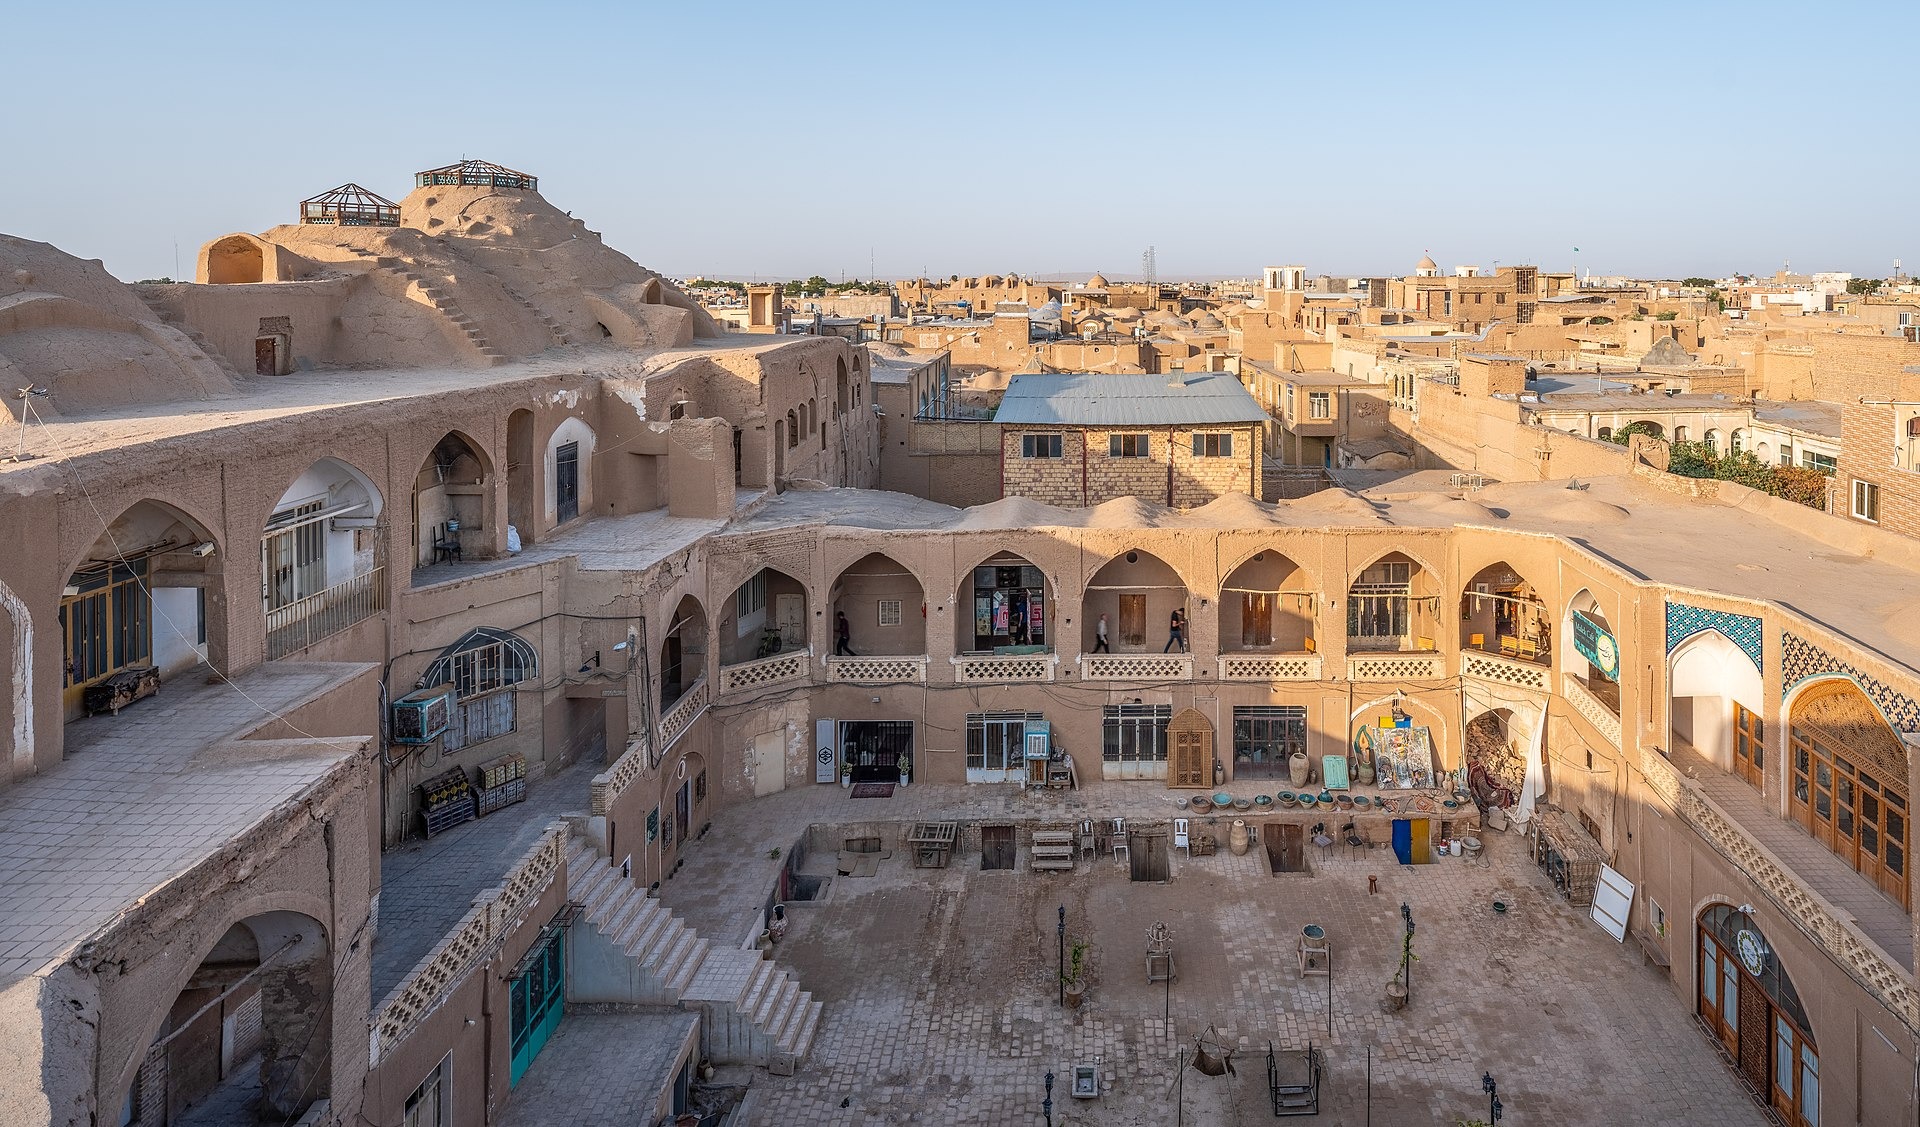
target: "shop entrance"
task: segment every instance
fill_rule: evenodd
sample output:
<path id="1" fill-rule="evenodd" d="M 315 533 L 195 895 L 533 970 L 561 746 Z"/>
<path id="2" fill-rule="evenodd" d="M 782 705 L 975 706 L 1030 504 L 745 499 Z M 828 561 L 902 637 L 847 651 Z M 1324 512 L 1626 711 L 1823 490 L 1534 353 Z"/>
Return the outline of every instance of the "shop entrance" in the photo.
<path id="1" fill-rule="evenodd" d="M 1799 995 L 1767 939 L 1748 915 L 1726 905 L 1716 905 L 1703 912 L 1698 925 L 1699 957 L 1697 1013 L 1723 1050 L 1732 1058 L 1741 1076 L 1790 1127 L 1817 1127 L 1819 1120 L 1818 1054 Z"/>
<path id="2" fill-rule="evenodd" d="M 1015 558 L 1007 562 L 995 561 L 975 568 L 973 574 L 972 629 L 974 651 L 984 651 L 1013 647 L 1042 646 L 1046 644 L 1045 579 L 1040 569 Z"/>
<path id="3" fill-rule="evenodd" d="M 913 743 L 913 723 L 905 721 L 848 721 L 841 724 L 840 739 L 844 763 L 851 765 L 853 782 L 899 782 L 899 763 L 911 754 Z"/>

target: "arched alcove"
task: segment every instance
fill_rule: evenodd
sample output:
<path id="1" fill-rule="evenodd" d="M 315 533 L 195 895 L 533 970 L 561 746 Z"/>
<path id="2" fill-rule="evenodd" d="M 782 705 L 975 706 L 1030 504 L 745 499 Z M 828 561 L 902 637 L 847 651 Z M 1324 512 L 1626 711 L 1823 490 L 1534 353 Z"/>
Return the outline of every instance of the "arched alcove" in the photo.
<path id="1" fill-rule="evenodd" d="M 1217 612 L 1221 652 L 1310 652 L 1316 649 L 1315 616 L 1318 594 L 1309 576 L 1296 563 L 1278 551 L 1262 549 L 1230 572 L 1222 585 Z"/>
<path id="2" fill-rule="evenodd" d="M 1722 770 L 1735 771 L 1756 787 L 1762 787 L 1767 764 L 1761 717 L 1765 712 L 1762 675 L 1750 656 L 1719 630 L 1705 630 L 1683 641 L 1669 656 L 1669 698 L 1670 736 L 1675 750 L 1691 749 Z"/>
<path id="3" fill-rule="evenodd" d="M 918 655 L 926 653 L 926 599 L 920 579 L 909 569 L 884 553 L 870 553 L 842 570 L 831 585 L 828 598 L 834 620 L 829 629 L 838 639 L 838 617 L 844 615 L 848 622 L 849 648 L 858 656 L 893 655 Z"/>
<path id="4" fill-rule="evenodd" d="M 1130 549 L 1114 557 L 1095 572 L 1084 590 L 1081 614 L 1084 652 L 1097 651 L 1102 621 L 1107 623 L 1108 648 L 1115 652 L 1183 651 L 1191 647 L 1191 628 L 1188 611 L 1189 596 L 1187 586 L 1176 570 L 1151 552 Z M 1171 621 L 1176 612 L 1180 617 L 1179 638 L 1174 638 Z"/>

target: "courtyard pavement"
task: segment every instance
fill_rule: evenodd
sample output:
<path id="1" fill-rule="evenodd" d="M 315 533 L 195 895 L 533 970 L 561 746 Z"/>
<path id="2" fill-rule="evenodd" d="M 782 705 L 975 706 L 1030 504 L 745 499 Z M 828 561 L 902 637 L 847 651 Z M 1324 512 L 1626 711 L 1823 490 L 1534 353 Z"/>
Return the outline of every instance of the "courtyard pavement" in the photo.
<path id="1" fill-rule="evenodd" d="M 1509 1124 L 1760 1124 L 1764 1121 L 1658 970 L 1557 897 L 1517 836 L 1490 834 L 1482 859 L 1444 858 L 1424 867 L 1400 867 L 1387 849 L 1309 851 L 1312 874 L 1268 875 L 1261 852 L 1174 860 L 1171 884 L 1132 884 L 1110 856 L 1066 874 L 979 870 L 979 853 L 961 854 L 947 870 L 914 870 L 899 852 L 870 880 L 835 878 L 826 901 L 791 909 L 792 929 L 775 953 L 827 1007 L 813 1051 L 794 1078 L 754 1075 L 748 1121 L 757 1124 L 1041 1123 L 1042 1075 L 1055 1072 L 1054 1124 L 1234 1124 L 1268 1120 L 1264 1049 L 1313 1046 L 1327 1053 L 1319 1124 L 1430 1124 L 1486 1116 L 1481 1074 L 1494 1075 Z M 1057 905 L 1067 906 L 1068 939 L 1091 943 L 1090 990 L 1077 1012 L 1056 1002 Z M 1400 954 L 1403 900 L 1416 921 L 1411 1003 L 1401 1013 L 1385 1012 L 1382 993 Z M 1236 1075 L 1213 1078 L 1175 1067 L 1209 1026 L 1236 1048 Z M 1157 920 L 1171 926 L 1179 979 L 1168 987 L 1145 982 L 1145 930 Z M 1308 922 L 1324 926 L 1333 944 L 1333 976 L 1300 977 L 1294 941 Z M 1077 1061 L 1098 1066 L 1104 1091 L 1091 1102 L 1068 1097 L 1066 1079 Z M 1491 909 L 1496 896 L 1513 905 L 1504 916 Z"/>
<path id="2" fill-rule="evenodd" d="M 672 1012 L 577 1012 L 571 1009 L 514 1090 L 498 1121 L 501 1127 L 639 1127 L 651 1124 L 654 1099 L 673 1081 L 673 1064 L 698 1020 L 697 1014 Z"/>

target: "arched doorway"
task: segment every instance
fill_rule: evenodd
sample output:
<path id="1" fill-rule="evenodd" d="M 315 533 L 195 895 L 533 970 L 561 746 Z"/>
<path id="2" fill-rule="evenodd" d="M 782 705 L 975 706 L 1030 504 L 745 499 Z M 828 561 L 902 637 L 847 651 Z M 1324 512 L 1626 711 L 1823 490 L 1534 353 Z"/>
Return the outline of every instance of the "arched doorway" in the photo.
<path id="1" fill-rule="evenodd" d="M 1757 789 L 1763 789 L 1767 764 L 1762 721 L 1764 694 L 1760 670 L 1752 658 L 1721 632 L 1709 629 L 1695 634 L 1677 646 L 1670 657 L 1669 688 L 1670 735 L 1674 749 L 1691 749 L 1723 771 L 1734 771 Z"/>
<path id="2" fill-rule="evenodd" d="M 839 656 L 838 620 L 843 614 L 848 622 L 848 648 L 857 656 L 926 654 L 926 612 L 924 590 L 918 577 L 909 569 L 883 553 L 870 553 L 843 570 L 834 580 L 828 597 L 835 621 L 829 625 L 836 640 L 834 651 Z"/>
<path id="3" fill-rule="evenodd" d="M 691 752 L 680 757 L 673 770 L 672 783 L 671 818 L 666 828 L 666 844 L 687 842 L 706 822 L 708 799 L 708 777 L 703 754 Z"/>
<path id="4" fill-rule="evenodd" d="M 1188 589 L 1177 571 L 1152 553 L 1131 549 L 1109 560 L 1093 574 L 1084 590 L 1082 609 L 1083 652 L 1092 653 L 1099 650 L 1101 624 L 1106 622 L 1108 650 L 1123 653 L 1186 651 L 1192 647 Z M 1180 616 L 1177 639 L 1171 624 L 1174 616 Z"/>
<path id="5" fill-rule="evenodd" d="M 207 283 L 212 284 L 255 284 L 265 281 L 264 255 L 259 242 L 247 236 L 233 235 L 217 241 L 207 249 Z"/>
<path id="6" fill-rule="evenodd" d="M 522 408 L 509 414 L 507 430 L 507 516 L 509 527 L 507 546 L 509 551 L 517 551 L 516 539 L 521 546 L 535 542 L 540 534 L 536 499 L 541 496 L 539 481 L 539 462 L 534 439 L 534 419 L 532 411 Z"/>
<path id="7" fill-rule="evenodd" d="M 1516 805 L 1524 792 L 1527 766 L 1527 753 L 1514 726 L 1512 709 L 1502 707 L 1483 712 L 1468 723 L 1464 730 L 1465 758 L 1468 769 L 1469 789 L 1480 809 L 1500 808 L 1509 809 Z"/>
<path id="8" fill-rule="evenodd" d="M 1789 707 L 1789 814 L 1815 838 L 1904 907 L 1910 906 L 1910 862 L 1912 799 L 1908 784 L 1906 747 L 1869 698 L 1849 679 L 1833 678 L 1809 685 L 1794 696 Z"/>
<path id="9" fill-rule="evenodd" d="M 275 505 L 261 536 L 263 599 L 267 622 L 267 659 L 285 657 L 384 609 L 383 556 L 379 535 L 380 493 L 361 471 L 337 459 L 323 458 L 303 472 Z"/>
<path id="10" fill-rule="evenodd" d="M 333 979 L 324 924 L 302 913 L 270 910 L 233 924 L 200 961 L 179 992 L 130 1081 L 118 1122 L 145 1126 L 186 1121 L 216 1123 L 293 1120 L 329 1093 Z"/>
<path id="11" fill-rule="evenodd" d="M 805 584 L 779 570 L 763 567 L 733 591 L 730 604 L 723 607 L 720 625 L 720 664 L 733 665 L 808 647 L 808 600 Z"/>
<path id="12" fill-rule="evenodd" d="M 206 526 L 168 504 L 146 499 L 129 507 L 104 530 L 69 572 L 58 615 L 63 637 L 63 709 L 68 720 L 84 713 L 89 689 L 152 670 L 151 677 L 164 679 L 194 668 L 210 657 L 210 637 L 222 641 L 215 656 L 224 665 L 224 615 L 220 593 L 223 558 Z M 219 629 L 209 630 L 209 615 L 220 616 Z"/>
<path id="13" fill-rule="evenodd" d="M 538 661 L 534 646 L 512 631 L 483 626 L 472 630 L 441 652 L 420 679 L 420 688 L 449 684 L 455 689 L 456 707 L 442 739 L 441 751 L 450 753 L 517 730 L 517 693 L 514 686 L 537 677 Z"/>
<path id="14" fill-rule="evenodd" d="M 1550 613 L 1538 594 L 1538 589 L 1503 560 L 1480 570 L 1467 583 L 1460 600 L 1462 648 L 1474 649 L 1536 664 L 1545 664 L 1550 660 L 1551 640 Z"/>
<path id="15" fill-rule="evenodd" d="M 1433 575 L 1407 554 L 1393 551 L 1363 569 L 1350 586 L 1347 602 L 1348 650 L 1357 652 L 1378 651 L 1430 652 L 1436 649 L 1437 623 L 1437 598 Z"/>
<path id="16" fill-rule="evenodd" d="M 1706 908 L 1698 920 L 1698 954 L 1697 1013 L 1717 1042 L 1732 1058 L 1740 1075 L 1790 1127 L 1817 1127 L 1819 1120 L 1819 1057 L 1808 1017 L 1792 981 L 1763 932 L 1748 914 L 1723 903 Z"/>
<path id="17" fill-rule="evenodd" d="M 546 443 L 543 467 L 547 484 L 545 496 L 547 526 L 565 525 L 593 507 L 592 459 L 597 445 L 593 429 L 579 417 L 568 417 L 560 423 Z"/>
<path id="18" fill-rule="evenodd" d="M 1591 591 L 1583 588 L 1570 601 L 1563 620 L 1559 663 L 1561 671 L 1580 683 L 1589 693 L 1618 718 L 1621 708 L 1618 678 L 1621 666 L 1621 656 L 1616 635 Z"/>
<path id="19" fill-rule="evenodd" d="M 695 684 L 704 676 L 708 633 L 706 611 L 698 599 L 688 594 L 680 600 L 662 637 L 659 674 L 660 686 L 660 708 L 663 713 L 670 708 Z"/>
<path id="20" fill-rule="evenodd" d="M 492 475 L 490 461 L 477 444 L 458 432 L 448 432 L 428 455 L 416 477 L 412 492 L 412 543 L 415 568 L 463 559 L 469 547 L 478 555 L 486 553 L 485 526 Z"/>
<path id="21" fill-rule="evenodd" d="M 1262 550 L 1234 568 L 1223 583 L 1217 610 L 1220 647 L 1223 652 L 1254 652 L 1297 653 L 1315 651 L 1315 590 L 1309 578 L 1294 562 L 1277 551 Z"/>
<path id="22" fill-rule="evenodd" d="M 1054 591 L 1043 571 L 1016 553 L 1002 551 L 969 570 L 955 601 L 956 620 L 955 641 L 964 651 L 977 653 L 1008 649 L 1047 648 L 1050 643 L 1050 612 Z"/>

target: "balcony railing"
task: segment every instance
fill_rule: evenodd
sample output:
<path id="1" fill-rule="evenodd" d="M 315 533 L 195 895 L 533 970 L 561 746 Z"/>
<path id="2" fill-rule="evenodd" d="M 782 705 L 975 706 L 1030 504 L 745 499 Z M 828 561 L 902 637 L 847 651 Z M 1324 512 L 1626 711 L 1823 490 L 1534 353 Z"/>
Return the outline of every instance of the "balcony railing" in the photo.
<path id="1" fill-rule="evenodd" d="M 1549 688 L 1548 672 L 1544 667 L 1527 662 L 1519 661 L 1469 649 L 1462 652 L 1462 674 L 1486 681 L 1546 692 Z"/>
<path id="2" fill-rule="evenodd" d="M 1219 678 L 1224 681 L 1281 681 L 1285 680 L 1308 681 L 1322 679 L 1323 661 L 1321 655 L 1310 653 L 1286 654 L 1234 653 L 1220 655 L 1219 660 Z"/>
<path id="3" fill-rule="evenodd" d="M 1444 658 L 1438 653 L 1397 652 L 1349 656 L 1348 662 L 1349 679 L 1355 681 L 1384 681 L 1438 679 L 1444 675 Z"/>
<path id="4" fill-rule="evenodd" d="M 1563 674 L 1563 694 L 1576 711 L 1588 721 L 1610 743 L 1617 749 L 1621 747 L 1622 731 L 1620 718 L 1595 696 L 1580 679 L 1571 674 Z"/>
<path id="5" fill-rule="evenodd" d="M 385 609 L 384 567 L 377 567 L 344 582 L 281 607 L 267 611 L 266 657 L 275 660 L 304 649 Z"/>
<path id="6" fill-rule="evenodd" d="M 912 656 L 894 656 L 828 657 L 826 661 L 826 679 L 830 682 L 869 684 L 925 683 L 929 658 L 925 655 Z"/>
<path id="7" fill-rule="evenodd" d="M 1118 654 L 1104 653 L 1081 656 L 1083 679 L 1097 681 L 1192 680 L 1194 669 L 1192 654 L 1187 653 L 1160 653 Z"/>
<path id="8" fill-rule="evenodd" d="M 807 679 L 811 671 L 812 649 L 808 647 L 758 659 L 722 666 L 719 672 L 719 688 L 722 695 L 749 689 L 759 689 Z"/>
<path id="9" fill-rule="evenodd" d="M 702 677 L 686 689 L 681 695 L 662 715 L 658 723 L 660 756 L 664 756 L 674 740 L 688 728 L 707 707 L 710 702 L 710 693 L 707 681 Z"/>
<path id="10" fill-rule="evenodd" d="M 1013 655 L 962 655 L 950 659 L 955 668 L 956 681 L 961 683 L 1051 682 L 1054 678 L 1054 668 L 1057 662 L 1056 655 L 1049 653 Z"/>

